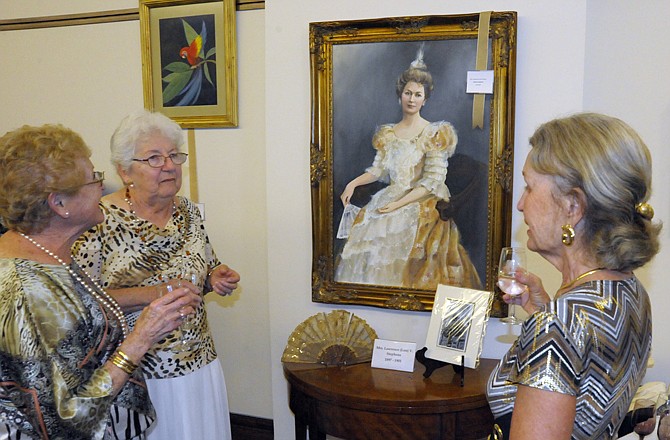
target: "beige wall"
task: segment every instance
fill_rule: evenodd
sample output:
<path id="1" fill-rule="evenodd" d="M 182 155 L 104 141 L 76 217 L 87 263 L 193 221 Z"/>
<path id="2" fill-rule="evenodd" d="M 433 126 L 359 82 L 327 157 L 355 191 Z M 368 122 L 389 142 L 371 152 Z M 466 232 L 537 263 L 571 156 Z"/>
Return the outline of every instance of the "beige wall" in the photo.
<path id="1" fill-rule="evenodd" d="M 272 418 L 266 240 L 265 119 L 264 72 L 264 10 L 237 12 L 239 96 L 239 128 L 195 130 L 197 165 L 191 159 L 187 164 L 197 169 L 200 202 L 205 204 L 207 230 L 219 257 L 241 273 L 240 287 L 232 297 L 220 298 L 213 294 L 207 297 L 210 322 L 227 381 L 231 410 L 237 413 Z M 0 63 L 0 133 L 24 124 L 61 123 L 79 131 L 93 150 L 93 161 L 97 168 L 107 171 L 106 192 L 118 188 L 121 184 L 109 162 L 109 139 L 113 130 L 124 115 L 143 105 L 139 21 L 56 28 L 0 32 L 0 51 L 11 55 Z M 45 3 L 40 1 L 0 1 L 0 19 L 34 17 L 42 12 L 52 15 L 111 9 L 108 1 L 47 2 L 52 10 L 44 11 Z M 138 7 L 136 2 L 115 2 L 114 7 L 125 8 Z M 52 7 L 56 4 L 63 6 L 62 12 Z"/>
<path id="2" fill-rule="evenodd" d="M 491 9 L 519 11 L 516 112 L 516 167 L 519 171 L 527 150 L 527 138 L 538 124 L 553 117 L 585 109 L 613 113 L 631 122 L 647 140 L 655 161 L 654 205 L 658 219 L 668 219 L 668 156 L 670 89 L 664 79 L 670 66 L 667 46 L 654 42 L 670 40 L 664 20 L 670 8 L 663 0 L 648 1 L 642 6 L 623 0 L 565 0 L 433 1 L 379 0 L 269 0 L 264 11 L 237 12 L 240 84 L 240 128 L 196 130 L 200 200 L 206 204 L 208 230 L 220 255 L 240 271 L 243 279 L 239 293 L 231 299 L 210 301 L 208 309 L 226 374 L 232 412 L 274 418 L 276 439 L 292 439 L 293 421 L 287 402 L 287 388 L 279 360 L 289 335 L 298 323 L 318 312 L 341 308 L 310 302 L 311 240 L 309 170 L 309 89 L 308 22 L 426 14 L 454 14 Z M 142 93 L 138 22 L 129 22 L 48 30 L 0 32 L 0 52 L 4 54 L 0 74 L 0 133 L 23 123 L 62 122 L 80 131 L 95 150 L 94 161 L 101 168 L 108 167 L 107 143 L 114 126 L 125 113 L 142 104 Z M 669 309 L 662 276 L 670 257 L 665 249 L 657 259 L 638 274 L 649 289 L 656 312 L 654 327 L 654 355 L 657 365 L 648 372 L 647 380 L 670 380 L 669 326 L 659 311 Z M 358 307 L 344 307 L 366 320 L 382 338 L 424 343 L 429 314 Z M 63 8 L 60 12 L 44 10 L 45 3 L 37 0 L 0 0 L 0 19 L 109 9 L 109 2 L 98 0 L 46 2 Z M 509 327 L 491 319 L 485 340 L 484 357 L 500 357 L 514 336 Z M 555 270 L 537 256 L 530 261 L 530 268 L 544 277 L 549 288 L 559 285 Z M 525 229 L 520 215 L 513 213 L 513 242 L 525 244 Z M 523 185 L 518 171 L 515 177 L 515 201 Z M 114 2 L 117 8 L 135 7 L 134 2 Z M 667 245 L 667 231 L 663 233 L 663 246 Z"/>

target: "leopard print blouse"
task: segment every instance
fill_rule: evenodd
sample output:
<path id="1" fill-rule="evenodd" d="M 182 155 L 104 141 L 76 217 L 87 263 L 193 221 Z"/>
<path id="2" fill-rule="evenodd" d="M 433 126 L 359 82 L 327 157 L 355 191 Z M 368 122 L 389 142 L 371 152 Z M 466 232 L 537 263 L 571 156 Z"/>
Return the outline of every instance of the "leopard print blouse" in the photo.
<path id="1" fill-rule="evenodd" d="M 178 197 L 173 216 L 163 229 L 102 198 L 101 204 L 105 217 L 104 221 L 84 234 L 73 247 L 73 252 L 80 265 L 107 289 L 113 289 L 157 285 L 164 279 L 180 279 L 185 271 L 196 274 L 196 284 L 204 290 L 208 272 L 220 263 L 213 250 L 206 232 L 197 206 L 186 198 Z M 196 323 L 190 329 L 175 331 L 157 344 L 145 355 L 141 367 L 146 378 L 156 379 L 183 376 L 213 361 L 217 357 L 207 320 L 204 301 L 191 319 Z M 189 352 L 174 352 L 170 350 L 178 341 L 181 331 L 187 339 L 200 339 L 199 347 Z M 137 311 L 126 315 L 131 329 L 141 312 Z"/>

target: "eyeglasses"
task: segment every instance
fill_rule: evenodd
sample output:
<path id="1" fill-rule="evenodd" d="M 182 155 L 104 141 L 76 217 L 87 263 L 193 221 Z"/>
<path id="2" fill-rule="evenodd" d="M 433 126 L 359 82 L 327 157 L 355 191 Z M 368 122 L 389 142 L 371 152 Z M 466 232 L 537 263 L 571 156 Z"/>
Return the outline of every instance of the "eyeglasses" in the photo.
<path id="1" fill-rule="evenodd" d="M 139 159 L 133 158 L 132 160 L 134 161 L 147 163 L 150 166 L 154 168 L 159 168 L 164 166 L 168 157 L 174 165 L 179 165 L 183 164 L 187 160 L 188 154 L 179 152 L 181 153 L 173 153 L 167 156 L 159 155 L 160 154 L 153 155 L 145 159 Z"/>
<path id="2" fill-rule="evenodd" d="M 93 171 L 93 180 L 82 185 L 83 186 L 94 184 L 101 184 L 104 180 L 105 178 L 104 171 Z"/>
<path id="3" fill-rule="evenodd" d="M 85 186 L 89 185 L 98 184 L 102 184 L 105 178 L 104 175 L 104 171 L 94 171 L 92 172 L 93 176 L 93 180 L 90 181 L 79 185 L 78 186 L 62 189 L 56 190 L 59 191 L 76 191 Z"/>

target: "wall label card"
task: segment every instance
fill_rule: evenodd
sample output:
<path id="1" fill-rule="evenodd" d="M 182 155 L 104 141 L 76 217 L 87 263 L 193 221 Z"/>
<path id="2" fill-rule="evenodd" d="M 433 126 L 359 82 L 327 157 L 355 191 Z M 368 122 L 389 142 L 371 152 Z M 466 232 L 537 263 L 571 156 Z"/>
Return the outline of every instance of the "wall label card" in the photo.
<path id="1" fill-rule="evenodd" d="M 491 94 L 493 93 L 494 71 L 490 70 L 486 71 L 467 71 L 467 80 L 466 93 L 474 93 Z"/>

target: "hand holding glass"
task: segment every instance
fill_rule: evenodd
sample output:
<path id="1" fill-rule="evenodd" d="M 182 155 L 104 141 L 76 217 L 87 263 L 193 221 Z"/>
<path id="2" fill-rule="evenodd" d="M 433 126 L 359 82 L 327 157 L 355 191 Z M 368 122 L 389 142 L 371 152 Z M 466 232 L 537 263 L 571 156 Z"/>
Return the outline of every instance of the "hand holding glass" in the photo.
<path id="1" fill-rule="evenodd" d="M 650 399 L 639 399 L 634 402 L 634 407 L 632 415 L 632 421 L 634 428 L 634 432 L 638 434 L 640 439 L 641 440 L 647 435 L 653 433 L 656 423 L 656 416 L 655 414 L 656 402 Z"/>
<path id="2" fill-rule="evenodd" d="M 195 349 L 199 344 L 199 340 L 189 340 L 186 338 L 185 331 L 192 329 L 194 324 L 192 317 L 189 315 L 184 315 L 182 324 L 178 329 L 174 331 L 174 335 L 176 336 L 177 340 L 176 344 L 171 347 L 170 351 L 177 353 L 187 352 Z M 166 275 L 162 275 L 161 280 L 166 284 L 165 288 L 167 292 L 172 292 L 175 287 L 181 287 L 181 281 L 177 281 L 175 286 L 175 281 L 170 279 Z M 190 276 L 190 280 L 194 285 L 196 281 L 196 277 L 194 274 Z"/>
<path id="3" fill-rule="evenodd" d="M 498 287 L 506 294 L 515 296 L 523 293 L 526 288 L 524 284 L 518 282 L 515 278 L 515 274 L 526 271 L 526 256 L 524 248 L 514 247 L 504 247 L 501 251 L 498 276 Z M 512 312 L 511 315 L 500 320 L 503 322 L 514 324 L 519 324 L 523 321 L 515 316 L 515 304 L 509 304 Z"/>

